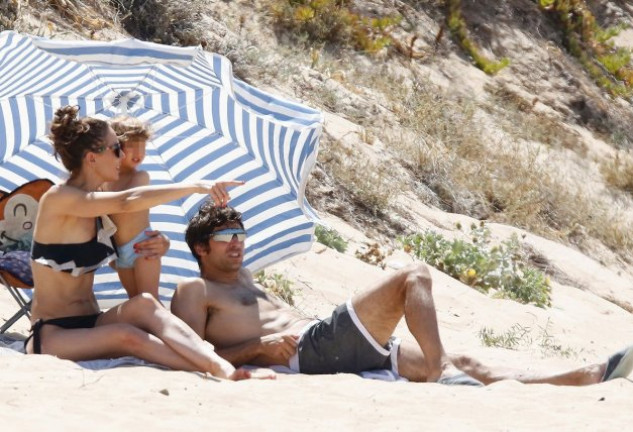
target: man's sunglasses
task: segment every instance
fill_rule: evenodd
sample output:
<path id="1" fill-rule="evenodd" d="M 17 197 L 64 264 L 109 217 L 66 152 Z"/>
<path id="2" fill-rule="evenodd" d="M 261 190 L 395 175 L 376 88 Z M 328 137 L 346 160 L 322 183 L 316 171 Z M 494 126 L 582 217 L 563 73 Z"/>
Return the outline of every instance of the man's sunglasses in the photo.
<path id="1" fill-rule="evenodd" d="M 230 243 L 234 238 L 241 242 L 245 241 L 247 234 L 243 229 L 224 229 L 222 230 L 216 231 L 210 234 L 214 241 Z"/>
<path id="2" fill-rule="evenodd" d="M 120 158 L 122 149 L 121 145 L 117 141 L 117 143 L 110 146 L 103 146 L 96 151 L 96 153 L 101 153 L 105 151 L 107 149 L 112 149 L 114 154 L 117 158 Z"/>

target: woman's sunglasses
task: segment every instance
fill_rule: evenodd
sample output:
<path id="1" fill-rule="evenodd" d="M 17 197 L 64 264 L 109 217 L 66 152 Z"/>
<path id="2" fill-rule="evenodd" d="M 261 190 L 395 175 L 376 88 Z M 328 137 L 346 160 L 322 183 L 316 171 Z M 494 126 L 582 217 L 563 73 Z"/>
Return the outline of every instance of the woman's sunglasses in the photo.
<path id="1" fill-rule="evenodd" d="M 214 241 L 230 243 L 234 238 L 241 242 L 242 242 L 246 239 L 247 235 L 246 231 L 242 229 L 225 229 L 217 231 L 210 234 Z"/>
<path id="2" fill-rule="evenodd" d="M 117 143 L 110 146 L 103 146 L 96 151 L 96 153 L 101 153 L 105 151 L 107 149 L 112 149 L 112 150 L 114 154 L 117 158 L 120 158 L 122 149 L 120 143 L 117 142 Z"/>

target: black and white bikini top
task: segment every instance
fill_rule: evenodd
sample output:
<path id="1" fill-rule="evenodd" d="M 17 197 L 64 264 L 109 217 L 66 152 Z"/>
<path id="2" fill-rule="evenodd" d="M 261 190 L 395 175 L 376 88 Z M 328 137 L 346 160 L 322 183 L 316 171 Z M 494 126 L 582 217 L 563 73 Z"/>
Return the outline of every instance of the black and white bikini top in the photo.
<path id="1" fill-rule="evenodd" d="M 67 244 L 45 244 L 33 241 L 31 251 L 32 260 L 54 270 L 69 273 L 74 276 L 79 276 L 93 271 L 117 258 L 116 250 L 112 236 L 117 228 L 107 216 L 96 217 L 97 232 L 96 236 L 88 242 Z"/>

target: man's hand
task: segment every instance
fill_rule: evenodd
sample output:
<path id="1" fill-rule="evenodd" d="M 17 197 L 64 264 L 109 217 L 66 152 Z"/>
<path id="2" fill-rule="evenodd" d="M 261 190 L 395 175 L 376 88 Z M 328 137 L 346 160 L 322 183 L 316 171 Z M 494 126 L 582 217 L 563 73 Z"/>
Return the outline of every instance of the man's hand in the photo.
<path id="1" fill-rule="evenodd" d="M 299 338 L 297 335 L 278 333 L 273 333 L 275 334 L 268 335 L 261 338 L 261 356 L 271 360 L 271 364 L 287 364 L 289 358 L 296 353 Z M 272 362 L 273 359 L 277 359 L 277 363 Z"/>
<path id="2" fill-rule="evenodd" d="M 266 367 L 274 365 L 283 365 L 287 366 L 289 358 L 296 353 L 299 336 L 285 333 L 275 333 L 259 338 L 255 338 L 243 343 L 230 347 L 217 349 L 216 353 L 236 366 L 243 365 L 254 365 Z"/>
<path id="3" fill-rule="evenodd" d="M 139 242 L 134 245 L 135 252 L 146 259 L 159 259 L 166 254 L 170 246 L 170 239 L 157 230 L 149 231 L 149 230 L 144 232 L 149 238 Z"/>

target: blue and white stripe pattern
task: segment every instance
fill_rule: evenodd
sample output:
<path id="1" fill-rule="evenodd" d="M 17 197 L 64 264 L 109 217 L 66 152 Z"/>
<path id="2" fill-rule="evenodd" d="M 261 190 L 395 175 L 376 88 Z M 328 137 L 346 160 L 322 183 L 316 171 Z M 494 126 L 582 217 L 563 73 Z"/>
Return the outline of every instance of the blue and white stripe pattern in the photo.
<path id="1" fill-rule="evenodd" d="M 316 215 L 305 199 L 304 193 L 309 173 L 315 163 L 323 119 L 319 111 L 259 90 L 233 77 L 230 62 L 224 57 L 204 52 L 200 47 L 178 48 L 130 39 L 111 42 L 79 41 L 56 41 L 5 31 L 0 36 L 0 189 L 10 190 L 32 179 L 43 177 L 59 183 L 68 174 L 52 155 L 52 147 L 46 137 L 55 109 L 66 104 L 80 105 L 80 115 L 107 119 L 124 112 L 151 123 L 154 131 L 142 169 L 148 171 L 153 184 L 202 179 L 246 180 L 246 185 L 233 189 L 231 205 L 241 211 L 249 234 L 246 244 L 245 266 L 254 271 L 310 248 L 313 241 Z M 184 241 L 184 227 L 206 196 L 196 195 L 151 209 L 152 226 L 166 233 L 171 238 L 171 250 L 162 260 L 161 296 L 168 301 L 178 280 L 184 277 L 199 275 L 197 265 Z M 95 290 L 100 299 L 124 299 L 125 295 L 114 272 L 106 267 L 97 273 Z"/>

